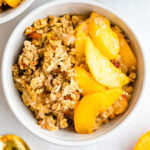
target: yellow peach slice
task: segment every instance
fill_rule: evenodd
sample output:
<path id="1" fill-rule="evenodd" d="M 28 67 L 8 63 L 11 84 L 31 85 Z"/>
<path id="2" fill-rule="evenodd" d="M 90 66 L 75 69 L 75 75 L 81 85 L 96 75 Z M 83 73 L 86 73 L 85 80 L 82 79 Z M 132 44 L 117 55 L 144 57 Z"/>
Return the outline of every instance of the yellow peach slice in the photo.
<path id="1" fill-rule="evenodd" d="M 85 44 L 87 36 L 87 25 L 85 21 L 84 23 L 78 26 L 76 30 L 76 38 L 75 43 L 76 53 L 77 59 L 81 59 L 81 57 L 85 56 Z"/>
<path id="2" fill-rule="evenodd" d="M 141 137 L 137 143 L 134 148 L 134 150 L 150 150 L 150 131 L 149 131 L 142 136 Z"/>
<path id="3" fill-rule="evenodd" d="M 108 90 L 107 90 L 100 92 L 84 96 L 81 100 L 77 105 L 75 108 L 74 113 L 74 119 L 75 129 L 78 133 L 83 134 L 92 133 L 94 128 L 97 115 L 103 113 L 112 105 L 116 102 L 123 93 L 124 92 L 120 89 L 110 89 Z"/>
<path id="4" fill-rule="evenodd" d="M 100 14 L 96 12 L 92 12 L 89 19 L 88 19 L 89 22 L 90 20 L 94 20 L 94 19 L 96 20 L 99 21 L 101 19 L 102 22 L 101 23 L 103 23 L 103 25 L 105 26 L 105 25 L 110 26 L 110 23 L 108 19 Z M 102 19 L 101 18 L 102 18 Z"/>
<path id="5" fill-rule="evenodd" d="M 123 35 L 119 30 L 120 29 L 114 28 L 113 27 L 113 31 L 116 32 L 117 36 L 118 35 L 120 46 L 120 53 L 123 63 L 125 63 L 129 69 L 131 66 L 135 66 L 136 68 L 137 62 L 136 58 L 127 42 Z"/>
<path id="6" fill-rule="evenodd" d="M 88 38 L 86 42 L 85 53 L 86 57 L 86 61 L 92 74 L 96 81 L 103 85 L 111 88 L 116 87 L 122 87 L 124 85 L 129 83 L 129 78 L 117 68 L 104 56 L 101 54 L 99 50 L 95 47 L 90 38 Z"/>
<path id="7" fill-rule="evenodd" d="M 75 68 L 76 72 L 77 76 L 76 74 L 75 80 L 78 82 L 78 86 L 82 89 L 82 93 L 83 95 L 87 94 L 91 94 L 97 92 L 105 90 L 106 88 L 97 82 L 92 76 L 92 75 L 83 68 L 79 67 L 76 66 Z"/>
<path id="8" fill-rule="evenodd" d="M 21 0 L 4 0 L 5 3 L 9 5 L 9 6 L 14 8 L 18 6 L 21 2 Z"/>
<path id="9" fill-rule="evenodd" d="M 6 135 L 4 136 L 0 136 L 0 145 L 2 145 L 4 150 L 14 150 L 12 149 L 21 150 L 30 150 L 30 149 L 26 143 L 19 137 L 15 135 Z"/>
<path id="10" fill-rule="evenodd" d="M 111 27 L 110 26 L 109 20 L 103 16 L 94 12 L 93 12 L 89 20 L 88 25 L 89 34 L 91 37 L 93 41 L 96 46 L 100 51 L 103 55 L 109 59 L 113 59 L 117 57 L 119 53 L 119 49 L 120 50 L 118 37 L 116 33 L 112 31 Z"/>

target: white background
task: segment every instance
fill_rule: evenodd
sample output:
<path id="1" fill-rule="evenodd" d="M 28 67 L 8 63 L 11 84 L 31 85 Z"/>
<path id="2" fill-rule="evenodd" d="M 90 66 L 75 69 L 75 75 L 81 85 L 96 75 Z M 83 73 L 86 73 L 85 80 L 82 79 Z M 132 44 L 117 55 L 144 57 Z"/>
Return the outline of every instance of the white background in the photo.
<path id="1" fill-rule="evenodd" d="M 140 99 L 142 102 L 138 110 L 134 113 L 133 117 L 124 128 L 120 130 L 106 141 L 92 145 L 81 147 L 67 147 L 57 146 L 53 144 L 48 143 L 38 138 L 33 135 L 19 123 L 10 110 L 4 97 L 1 85 L 1 80 L 0 83 L 0 134 L 16 134 L 22 137 L 28 143 L 32 150 L 81 150 L 79 149 L 86 150 L 124 150 L 132 150 L 134 146 L 140 135 L 150 129 L 150 94 L 146 93 L 146 99 Z M 130 23 L 135 25 L 137 31 L 143 41 L 145 47 L 144 52 L 145 53 L 149 51 L 150 43 L 150 0 L 98 0 L 101 2 L 115 9 L 128 19 Z M 4 24 L 0 25 L 0 61 L 2 60 L 3 50 L 4 52 L 5 45 L 11 33 L 15 27 L 23 17 L 35 8 L 51 0 L 36 0 L 23 14 L 16 18 Z"/>

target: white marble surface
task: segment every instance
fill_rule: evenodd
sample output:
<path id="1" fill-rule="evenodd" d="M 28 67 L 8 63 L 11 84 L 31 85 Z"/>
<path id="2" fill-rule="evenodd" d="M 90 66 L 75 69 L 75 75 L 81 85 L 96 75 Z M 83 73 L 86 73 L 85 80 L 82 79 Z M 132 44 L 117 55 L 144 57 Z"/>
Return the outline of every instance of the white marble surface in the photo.
<path id="1" fill-rule="evenodd" d="M 150 129 L 150 93 L 145 93 L 147 98 L 141 99 L 142 102 L 140 107 L 135 113 L 132 120 L 128 123 L 126 127 L 120 130 L 116 134 L 105 141 L 104 142 L 82 147 L 82 148 L 82 150 L 99 150 L 97 149 L 106 150 L 131 150 L 135 144 L 140 135 Z M 150 40 L 149 36 L 150 32 L 150 0 L 99 0 L 99 1 L 108 5 L 115 9 L 127 18 L 131 23 L 135 24 L 136 29 L 141 37 L 144 43 L 145 47 L 144 51 L 147 52 L 150 44 Z M 57 146 L 53 144 L 48 143 L 36 137 L 23 127 L 19 122 L 14 116 L 9 108 L 5 99 L 3 93 L 1 85 L 1 80 L 0 82 L 0 134 L 4 134 L 11 133 L 19 135 L 24 138 L 31 148 L 31 150 L 77 150 L 81 149 L 81 147 L 67 147 Z M 1 25 L 0 26 L 0 62 L 1 60 L 5 45 L 9 36 L 15 27 L 22 18 L 31 11 L 35 8 L 44 3 L 45 3 L 51 0 L 35 0 L 35 1 L 30 8 L 26 10 L 23 14 L 13 20 Z M 147 88 L 149 87 L 147 82 Z"/>

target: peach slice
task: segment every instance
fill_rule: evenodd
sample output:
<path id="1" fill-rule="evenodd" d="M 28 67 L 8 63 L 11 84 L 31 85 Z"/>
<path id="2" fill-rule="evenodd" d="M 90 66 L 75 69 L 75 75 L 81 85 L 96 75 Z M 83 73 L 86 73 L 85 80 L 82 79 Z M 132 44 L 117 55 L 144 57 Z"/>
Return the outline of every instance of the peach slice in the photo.
<path id="1" fill-rule="evenodd" d="M 128 101 L 126 97 L 127 96 L 122 95 L 119 99 L 120 100 L 116 101 L 116 103 L 114 105 L 114 111 L 115 115 L 118 115 L 124 113 L 122 112 L 126 112 L 125 111 L 128 107 Z"/>
<path id="2" fill-rule="evenodd" d="M 134 150 L 150 150 L 150 131 L 148 131 L 148 132 L 141 136 L 141 137 L 137 143 L 134 148 Z"/>
<path id="3" fill-rule="evenodd" d="M 116 102 L 123 93 L 123 90 L 119 89 L 111 89 L 96 93 L 84 96 L 81 100 L 77 105 L 75 108 L 74 113 L 74 118 L 75 130 L 79 133 L 83 134 L 92 133 L 94 128 L 97 115 L 100 114 L 104 113 L 108 108 Z"/>
<path id="4" fill-rule="evenodd" d="M 119 27 L 118 29 L 114 27 L 113 30 L 118 36 L 120 45 L 120 53 L 123 63 L 125 63 L 129 69 L 131 66 L 135 66 L 136 68 L 137 62 L 136 58 L 132 51 L 123 35 L 119 30 Z"/>
<path id="5" fill-rule="evenodd" d="M 87 94 L 91 94 L 97 92 L 105 90 L 106 88 L 97 82 L 92 76 L 92 75 L 83 68 L 79 67 L 76 66 L 75 68 L 77 75 L 75 78 L 75 79 L 78 83 L 79 87 L 83 90 L 82 93 L 83 95 Z"/>
<path id="6" fill-rule="evenodd" d="M 21 0 L 4 0 L 5 3 L 9 5 L 9 6 L 14 8 L 18 6 L 21 2 Z"/>
<path id="7" fill-rule="evenodd" d="M 85 44 L 87 36 L 87 25 L 85 21 L 84 23 L 83 23 L 77 27 L 76 32 L 76 38 L 75 43 L 76 53 L 77 59 L 81 59 L 81 57 L 85 56 Z"/>
<path id="8" fill-rule="evenodd" d="M 90 17 L 88 24 L 89 34 L 91 37 L 93 41 L 96 46 L 100 51 L 103 55 L 109 59 L 113 59 L 117 57 L 119 53 L 119 49 L 120 50 L 118 37 L 116 33 L 112 31 L 109 20 L 103 16 L 94 12 L 93 12 Z"/>
<path id="9" fill-rule="evenodd" d="M 99 50 L 95 47 L 90 38 L 88 38 L 86 42 L 85 53 L 86 57 L 86 61 L 92 74 L 96 81 L 105 86 L 106 86 L 110 88 L 117 87 L 121 87 L 126 84 L 129 83 L 129 78 L 117 68 L 104 56 L 101 54 Z"/>

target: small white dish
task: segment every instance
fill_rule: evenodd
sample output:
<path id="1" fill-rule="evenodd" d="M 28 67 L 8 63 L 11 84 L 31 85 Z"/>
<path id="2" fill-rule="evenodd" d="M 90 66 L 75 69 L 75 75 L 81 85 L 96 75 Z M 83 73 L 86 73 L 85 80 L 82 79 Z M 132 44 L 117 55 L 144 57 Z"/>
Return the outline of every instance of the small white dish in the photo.
<path id="1" fill-rule="evenodd" d="M 116 12 L 110 8 L 98 2 L 92 1 L 82 0 L 62 0 L 60 1 L 53 1 L 45 4 L 41 6 L 34 10 L 25 17 L 18 25 L 13 32 L 9 39 L 4 52 L 2 64 L 2 82 L 5 95 L 9 105 L 15 115 L 22 124 L 30 131 L 39 137 L 49 142 L 60 145 L 67 146 L 79 146 L 83 145 L 92 144 L 96 142 L 101 142 L 104 140 L 106 140 L 112 136 L 114 139 L 114 134 L 126 124 L 133 116 L 137 107 L 141 102 L 143 96 L 145 84 L 147 83 L 146 79 L 147 69 L 145 62 L 147 62 L 146 55 L 143 49 L 144 49 L 138 36 L 135 32 L 131 25 L 129 25 L 127 21 Z M 37 124 L 36 120 L 28 108 L 24 105 L 22 101 L 19 93 L 14 86 L 14 82 L 12 77 L 12 73 L 11 66 L 15 63 L 18 56 L 23 45 L 23 41 L 25 40 L 24 31 L 26 27 L 32 25 L 33 22 L 38 19 L 47 17 L 49 15 L 53 15 L 60 16 L 64 14 L 77 14 L 90 13 L 91 11 L 95 11 L 105 16 L 113 23 L 121 27 L 126 34 L 131 44 L 132 49 L 133 49 L 138 61 L 137 79 L 131 101 L 130 100 L 129 106 L 126 112 L 119 116 L 115 119 L 104 125 L 98 130 L 92 134 L 84 134 L 82 135 L 65 129 L 54 132 L 42 129 Z"/>
<path id="2" fill-rule="evenodd" d="M 11 8 L 0 13 L 0 24 L 4 23 L 18 16 L 19 15 L 31 5 L 34 0 L 23 0 L 23 1 L 19 6 L 15 8 Z"/>

